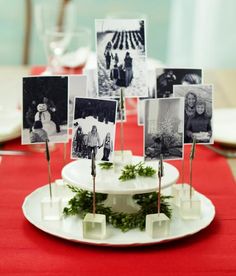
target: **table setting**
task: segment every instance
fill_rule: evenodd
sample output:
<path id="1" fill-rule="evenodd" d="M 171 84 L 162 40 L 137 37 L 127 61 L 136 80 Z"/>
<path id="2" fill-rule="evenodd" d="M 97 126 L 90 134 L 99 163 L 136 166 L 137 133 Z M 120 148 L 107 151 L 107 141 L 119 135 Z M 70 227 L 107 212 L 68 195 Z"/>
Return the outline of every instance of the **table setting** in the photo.
<path id="1" fill-rule="evenodd" d="M 228 71 L 215 81 L 215 72 L 194 68 L 174 68 L 166 66 L 146 54 L 146 20 L 141 18 L 120 18 L 114 17 L 96 20 L 94 30 L 81 26 L 75 28 L 76 16 L 74 5 L 62 2 L 68 7 L 52 21 L 52 10 L 47 10 L 48 6 L 36 5 L 36 27 L 47 58 L 47 65 L 15 69 L 0 68 L 7 91 L 0 94 L 0 144 L 1 208 L 0 275 L 20 274 L 25 275 L 89 275 L 93 273 L 123 275 L 154 275 L 158 274 L 174 275 L 217 275 L 234 274 L 236 270 L 235 254 L 236 242 L 236 211 L 234 200 L 236 193 L 236 161 L 235 102 L 231 83 L 227 81 Z M 96 38 L 96 52 L 91 51 L 93 31 Z M 223 94 L 232 98 L 232 102 L 223 101 Z M 14 86 L 9 85 L 8 75 L 15 81 Z M 188 94 L 194 95 L 195 99 L 188 100 Z M 225 85 L 225 91 L 219 84 L 221 80 Z M 186 81 L 186 76 L 191 77 L 191 81 Z M 186 133 L 197 134 L 187 137 Z M 113 69 L 118 70 L 115 76 Z"/>

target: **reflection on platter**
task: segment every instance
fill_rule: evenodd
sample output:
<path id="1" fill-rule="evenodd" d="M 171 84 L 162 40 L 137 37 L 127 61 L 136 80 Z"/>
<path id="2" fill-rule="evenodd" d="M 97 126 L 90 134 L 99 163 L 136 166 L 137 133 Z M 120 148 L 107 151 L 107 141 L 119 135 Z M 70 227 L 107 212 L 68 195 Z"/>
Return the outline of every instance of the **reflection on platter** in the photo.
<path id="1" fill-rule="evenodd" d="M 42 220 L 41 215 L 40 203 L 43 197 L 48 196 L 49 190 L 48 185 L 46 185 L 34 191 L 26 197 L 22 207 L 25 218 L 31 223 L 39 229 L 47 233 L 69 241 L 87 244 L 102 246 L 122 247 L 131 246 L 140 246 L 156 244 L 167 242 L 182 238 L 194 234 L 207 227 L 212 221 L 215 215 L 215 209 L 213 204 L 208 198 L 201 194 L 196 192 L 198 195 L 202 203 L 202 211 L 201 218 L 196 220 L 184 220 L 179 217 L 179 209 L 173 205 L 173 213 L 170 226 L 170 233 L 167 237 L 154 239 L 147 235 L 145 231 L 140 231 L 138 228 L 124 233 L 117 229 L 116 229 L 109 225 L 107 227 L 107 234 L 106 238 L 102 240 L 90 239 L 84 239 L 82 232 L 82 220 L 77 216 L 68 217 L 58 221 L 48 221 Z M 166 188 L 165 192 L 168 192 Z"/>

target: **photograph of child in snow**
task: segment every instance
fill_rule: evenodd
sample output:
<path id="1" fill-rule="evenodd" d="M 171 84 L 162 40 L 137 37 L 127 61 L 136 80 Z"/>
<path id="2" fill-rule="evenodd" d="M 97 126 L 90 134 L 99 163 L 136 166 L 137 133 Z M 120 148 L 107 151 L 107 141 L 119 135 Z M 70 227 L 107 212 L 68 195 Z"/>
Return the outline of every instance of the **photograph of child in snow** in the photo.
<path id="1" fill-rule="evenodd" d="M 120 88 L 125 87 L 125 96 L 130 97 L 146 97 L 148 92 L 147 83 L 146 48 L 145 41 L 145 21 L 136 19 L 127 19 L 123 20 L 119 19 L 107 19 L 105 20 L 96 20 L 95 24 L 96 24 L 97 52 L 98 84 L 98 96 L 103 97 L 115 97 L 120 95 Z"/>
<path id="2" fill-rule="evenodd" d="M 64 143 L 68 141 L 68 77 L 64 76 L 38 76 L 36 77 L 27 77 L 23 78 L 23 116 L 22 139 L 22 144 L 43 143 L 47 140 L 54 143 Z"/>
<path id="3" fill-rule="evenodd" d="M 115 130 L 117 100 L 108 100 L 87 98 L 83 98 L 75 97 L 74 115 L 71 151 L 71 158 L 73 159 L 82 158 L 87 159 L 91 159 L 92 154 L 94 154 L 97 160 L 110 161 L 114 150 Z"/>

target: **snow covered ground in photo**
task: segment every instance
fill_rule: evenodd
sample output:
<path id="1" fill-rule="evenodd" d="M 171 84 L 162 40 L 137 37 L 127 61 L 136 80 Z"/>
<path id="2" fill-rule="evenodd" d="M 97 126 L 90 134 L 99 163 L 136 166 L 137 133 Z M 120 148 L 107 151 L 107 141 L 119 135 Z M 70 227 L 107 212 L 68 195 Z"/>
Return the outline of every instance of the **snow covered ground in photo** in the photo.
<path id="1" fill-rule="evenodd" d="M 130 97 L 143 97 L 147 96 L 148 91 L 147 84 L 147 69 L 145 53 L 142 48 L 138 49 L 134 49 L 130 48 L 127 50 L 124 49 L 120 50 L 119 47 L 116 50 L 112 49 L 112 54 L 114 57 L 116 52 L 120 60 L 118 65 L 124 64 L 124 60 L 126 52 L 129 52 L 131 57 L 133 60 L 133 79 L 129 87 L 125 88 L 125 96 Z M 116 85 L 114 81 L 110 77 L 110 70 L 106 69 L 106 65 L 104 53 L 107 43 L 112 40 L 114 33 L 110 33 L 100 34 L 98 32 L 97 58 L 98 56 L 98 78 L 99 96 L 104 97 L 114 97 L 120 95 L 120 87 Z M 110 68 L 112 69 L 114 65 L 114 61 L 112 58 Z"/>
<path id="2" fill-rule="evenodd" d="M 64 143 L 68 142 L 69 136 L 67 132 L 68 127 L 66 126 L 68 125 L 61 125 L 60 128 L 61 131 L 58 133 L 56 132 L 51 135 L 49 135 L 49 142 L 58 143 Z M 22 130 L 22 144 L 35 144 L 30 142 L 30 133 L 28 127 L 26 130 L 26 128 Z"/>
<path id="3" fill-rule="evenodd" d="M 95 125 L 97 127 L 97 131 L 99 135 L 101 144 L 103 143 L 103 139 L 104 140 L 107 133 L 110 132 L 111 136 L 111 140 L 113 141 L 113 146 L 114 148 L 115 140 L 115 126 L 117 126 L 113 123 L 109 122 L 108 123 L 100 122 L 98 120 L 91 116 L 89 116 L 83 119 L 84 118 L 82 118 L 75 120 L 74 119 L 73 125 L 77 123 L 82 127 L 83 134 L 89 134 L 87 133 L 91 131 L 93 125 Z M 97 150 L 96 160 L 101 160 L 103 156 L 103 147 L 101 147 L 101 148 Z M 73 126 L 72 135 L 72 141 L 75 135 L 75 131 L 77 130 L 78 126 L 74 127 Z M 110 160 L 112 160 L 112 155 L 113 151 L 112 151 L 109 157 Z M 72 154 L 71 153 L 71 158 L 74 159 L 72 156 Z M 73 147 L 73 142 L 72 145 Z"/>

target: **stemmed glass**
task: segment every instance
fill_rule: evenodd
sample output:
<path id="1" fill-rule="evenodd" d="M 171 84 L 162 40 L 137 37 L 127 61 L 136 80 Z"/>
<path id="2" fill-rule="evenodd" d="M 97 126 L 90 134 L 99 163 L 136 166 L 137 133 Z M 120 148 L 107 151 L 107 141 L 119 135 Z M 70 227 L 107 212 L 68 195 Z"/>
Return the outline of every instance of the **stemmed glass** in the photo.
<path id="1" fill-rule="evenodd" d="M 45 35 L 45 47 L 46 53 L 48 60 L 48 66 L 47 70 L 53 74 L 58 73 L 58 74 L 69 73 L 73 73 L 84 67 L 90 53 L 91 43 L 91 33 L 89 29 L 84 27 L 78 27 L 71 31 L 63 30 L 63 27 L 58 32 L 58 28 L 50 29 L 46 30 Z"/>
<path id="2" fill-rule="evenodd" d="M 90 52 L 91 44 L 91 30 L 85 27 L 77 27 L 77 21 L 76 6 L 74 2 L 68 1 L 63 7 L 63 11 L 56 8 L 50 0 L 50 3 L 38 4 L 35 7 L 35 19 L 36 29 L 43 46 L 44 46 L 47 59 L 47 67 L 43 74 L 44 75 L 50 75 L 66 73 L 72 73 L 85 65 Z"/>

